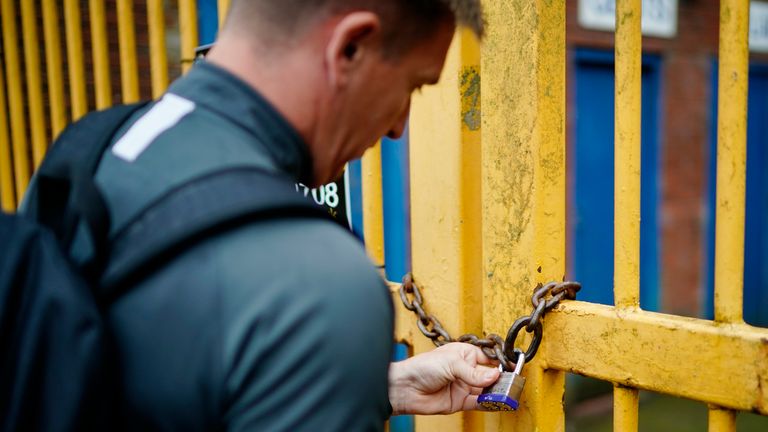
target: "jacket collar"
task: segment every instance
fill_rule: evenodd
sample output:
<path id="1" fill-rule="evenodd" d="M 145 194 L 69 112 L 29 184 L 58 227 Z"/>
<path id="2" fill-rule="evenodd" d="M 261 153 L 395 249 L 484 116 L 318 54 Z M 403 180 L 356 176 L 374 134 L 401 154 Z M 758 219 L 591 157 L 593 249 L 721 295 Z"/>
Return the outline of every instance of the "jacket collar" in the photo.
<path id="1" fill-rule="evenodd" d="M 178 80 L 169 88 L 169 92 L 186 98 L 226 119 L 234 127 L 240 127 L 254 137 L 254 145 L 269 155 L 279 169 L 299 181 L 308 182 L 313 176 L 312 160 L 306 144 L 295 129 L 265 98 L 249 85 L 229 72 L 217 66 L 203 61 L 199 63 L 184 77 Z"/>

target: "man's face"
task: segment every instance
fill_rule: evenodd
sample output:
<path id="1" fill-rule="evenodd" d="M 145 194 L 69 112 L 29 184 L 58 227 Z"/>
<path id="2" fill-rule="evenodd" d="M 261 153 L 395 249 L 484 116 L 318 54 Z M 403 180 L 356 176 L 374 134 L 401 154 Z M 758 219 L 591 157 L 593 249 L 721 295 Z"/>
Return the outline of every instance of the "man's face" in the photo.
<path id="1" fill-rule="evenodd" d="M 339 172 L 348 161 L 359 157 L 381 137 L 398 138 L 403 134 L 409 112 L 411 94 L 424 85 L 435 84 L 439 79 L 455 29 L 451 23 L 446 23 L 434 34 L 406 49 L 399 55 L 387 57 L 379 50 L 364 57 L 359 67 L 350 77 L 347 87 L 333 105 L 333 121 L 338 129 L 333 134 L 339 142 L 339 151 L 333 163 L 334 173 Z"/>

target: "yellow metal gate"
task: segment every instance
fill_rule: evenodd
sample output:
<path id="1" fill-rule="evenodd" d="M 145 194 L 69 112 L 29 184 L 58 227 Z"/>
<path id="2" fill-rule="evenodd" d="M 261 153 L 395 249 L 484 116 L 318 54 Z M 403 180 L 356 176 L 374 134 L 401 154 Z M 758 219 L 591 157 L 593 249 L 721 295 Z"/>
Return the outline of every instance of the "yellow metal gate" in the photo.
<path id="1" fill-rule="evenodd" d="M 107 108 L 114 103 L 128 103 L 160 95 L 168 85 L 170 69 L 167 56 L 165 0 L 142 0 L 135 5 L 133 0 L 87 0 L 87 11 L 81 10 L 81 0 L 0 0 L 0 24 L 2 28 L 2 66 L 0 70 L 0 206 L 7 211 L 15 209 L 22 197 L 33 171 L 40 163 L 49 143 L 60 133 L 68 122 L 78 119 L 90 110 Z M 181 65 L 185 71 L 191 64 L 198 38 L 195 0 L 175 0 L 172 8 L 178 13 L 177 28 Z M 140 94 L 139 77 L 143 73 L 137 61 L 136 29 L 139 25 L 146 32 L 140 36 L 148 38 L 148 66 L 151 90 L 144 94 Z M 139 5 L 147 21 L 138 24 L 134 18 L 134 11 Z M 84 40 L 84 29 L 89 34 L 88 42 Z M 112 56 L 113 47 L 118 50 L 117 56 Z M 117 28 L 109 28 L 114 19 Z M 113 95 L 121 95 L 115 101 Z"/>
<path id="2" fill-rule="evenodd" d="M 504 333 L 516 317 L 528 313 L 531 290 L 537 283 L 562 279 L 565 272 L 565 71 L 565 0 L 486 0 L 489 34 L 481 47 L 467 31 L 457 34 L 440 84 L 414 97 L 411 124 L 412 252 L 414 273 L 428 305 L 450 333 Z M 614 383 L 614 430 L 638 430 L 638 388 L 708 403 L 710 431 L 735 431 L 735 412 L 741 410 L 768 415 L 768 330 L 745 325 L 742 318 L 742 295 L 744 235 L 749 0 L 722 0 L 720 6 L 720 38 L 715 309 L 714 322 L 648 312 L 639 309 L 641 0 L 618 0 L 616 24 L 615 307 L 572 301 L 560 305 L 545 317 L 544 341 L 536 359 L 524 369 L 528 380 L 519 412 L 512 414 L 473 413 L 417 418 L 417 430 L 560 431 L 565 429 L 563 400 L 566 371 Z M 133 0 L 116 0 L 121 101 L 114 101 L 104 0 L 88 0 L 92 58 L 85 68 L 80 1 L 63 0 L 66 61 L 61 60 L 59 0 L 0 0 L 3 46 L 0 74 L 0 196 L 4 210 L 14 209 L 49 142 L 65 125 L 90 110 L 140 98 L 139 89 Z M 375 147 L 364 158 L 364 208 L 367 245 L 374 260 L 383 261 L 380 153 Z M 163 0 L 145 0 L 150 48 L 152 97 L 160 94 L 169 82 Z M 181 59 L 186 70 L 197 40 L 195 0 L 173 2 L 178 13 Z M 431 343 L 420 334 L 411 314 L 398 305 L 396 338 L 409 344 L 416 353 L 432 349 Z M 45 50 L 45 99 L 40 61 L 40 47 Z M 36 19 L 40 7 L 44 24 L 41 38 Z M 94 86 L 86 89 L 86 68 Z M 219 0 L 220 10 L 226 10 L 229 0 Z M 64 66 L 70 79 L 65 91 Z"/>
<path id="3" fill-rule="evenodd" d="M 516 317 L 529 314 L 531 289 L 538 283 L 563 279 L 565 272 L 565 152 L 566 90 L 565 1 L 538 0 L 522 1 L 486 0 L 489 34 L 480 48 L 470 34 L 457 34 L 440 84 L 414 97 L 411 121 L 411 188 L 413 273 L 423 292 L 426 304 L 453 336 L 467 332 L 504 334 Z M 560 431 L 565 429 L 563 398 L 566 371 L 614 383 L 614 431 L 632 431 L 638 429 L 638 389 L 693 399 L 709 405 L 709 424 L 712 431 L 735 431 L 735 413 L 740 410 L 768 415 L 768 330 L 745 325 L 742 316 L 748 56 L 749 0 L 721 0 L 720 31 L 715 320 L 710 321 L 642 311 L 639 306 L 640 216 L 641 0 L 617 0 L 616 41 L 614 307 L 576 301 L 566 302 L 545 317 L 543 343 L 538 357 L 524 369 L 528 378 L 520 412 L 513 414 L 468 413 L 446 417 L 417 417 L 417 430 Z M 396 337 L 420 352 L 433 348 L 395 296 L 398 312 Z M 376 182 L 376 172 L 365 178 Z"/>

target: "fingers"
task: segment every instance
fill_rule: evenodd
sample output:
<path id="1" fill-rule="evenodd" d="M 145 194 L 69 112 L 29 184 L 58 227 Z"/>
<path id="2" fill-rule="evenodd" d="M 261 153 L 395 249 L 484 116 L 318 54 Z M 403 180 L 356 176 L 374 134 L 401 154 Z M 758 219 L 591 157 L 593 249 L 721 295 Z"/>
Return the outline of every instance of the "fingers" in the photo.
<path id="1" fill-rule="evenodd" d="M 470 387 L 476 387 L 483 388 L 488 386 L 497 380 L 500 373 L 498 369 L 483 366 L 487 364 L 492 364 L 492 361 L 484 354 L 480 348 L 466 343 L 452 343 L 437 349 L 446 351 L 450 350 L 460 355 L 459 358 L 451 362 L 450 369 L 454 378 L 462 381 Z"/>
<path id="2" fill-rule="evenodd" d="M 478 387 L 470 386 L 469 389 L 469 394 L 472 395 L 479 395 L 483 392 L 484 388 L 485 387 Z"/>
<path id="3" fill-rule="evenodd" d="M 500 363 L 496 360 L 492 360 L 483 352 L 483 350 L 478 347 L 470 345 L 475 351 L 476 360 L 478 364 L 496 366 Z"/>
<path id="4" fill-rule="evenodd" d="M 482 349 L 476 346 L 472 345 L 468 343 L 455 343 L 460 346 L 464 354 L 468 356 L 473 357 L 476 363 L 488 366 L 499 366 L 499 360 L 489 358 Z"/>
<path id="5" fill-rule="evenodd" d="M 454 377 L 464 382 L 471 387 L 481 387 L 483 388 L 491 384 L 497 380 L 500 373 L 498 369 L 490 368 L 480 365 L 473 365 L 467 361 L 459 361 L 453 364 L 453 373 Z"/>

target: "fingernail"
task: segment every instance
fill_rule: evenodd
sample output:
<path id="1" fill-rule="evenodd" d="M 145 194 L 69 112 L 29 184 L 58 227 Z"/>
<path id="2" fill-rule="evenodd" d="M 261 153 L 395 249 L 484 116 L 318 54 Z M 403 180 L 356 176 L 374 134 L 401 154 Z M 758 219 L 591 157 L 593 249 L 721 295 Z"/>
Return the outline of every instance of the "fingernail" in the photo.
<path id="1" fill-rule="evenodd" d="M 485 373 L 485 379 L 487 380 L 491 380 L 496 378 L 497 376 L 497 374 L 495 370 L 491 370 Z"/>

